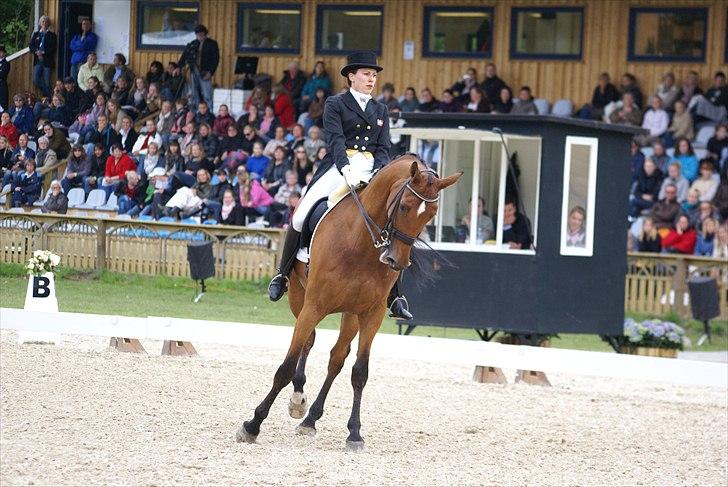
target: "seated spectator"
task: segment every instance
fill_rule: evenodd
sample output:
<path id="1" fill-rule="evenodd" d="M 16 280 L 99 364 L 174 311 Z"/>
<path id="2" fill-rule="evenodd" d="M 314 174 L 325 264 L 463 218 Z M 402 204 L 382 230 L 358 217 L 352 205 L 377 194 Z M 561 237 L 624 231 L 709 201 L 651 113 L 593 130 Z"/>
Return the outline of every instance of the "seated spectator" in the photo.
<path id="1" fill-rule="evenodd" d="M 140 112 L 140 117 L 144 117 L 155 116 L 159 112 L 161 108 L 162 98 L 161 98 L 159 85 L 157 83 L 153 83 L 148 86 L 147 92 L 145 100 L 145 108 Z"/>
<path id="2" fill-rule="evenodd" d="M 171 131 L 173 135 L 171 138 L 184 137 L 184 128 L 188 123 L 193 121 L 194 113 L 187 107 L 187 98 L 183 97 L 182 98 L 176 99 L 174 103 L 175 107 L 173 116 L 175 120 L 175 122 Z"/>
<path id="3" fill-rule="evenodd" d="M 287 92 L 293 105 L 296 106 L 300 106 L 301 102 L 302 91 L 306 81 L 306 74 L 300 70 L 298 62 L 293 62 L 289 63 L 288 67 L 285 71 L 280 83 Z"/>
<path id="4" fill-rule="evenodd" d="M 87 156 L 90 163 L 90 168 L 89 175 L 84 180 L 84 190 L 86 195 L 88 195 L 92 189 L 100 188 L 101 182 L 105 174 L 106 162 L 108 158 L 108 153 L 103 143 L 99 142 L 92 146 L 91 154 Z"/>
<path id="5" fill-rule="evenodd" d="M 662 101 L 660 97 L 656 96 L 652 96 L 650 100 L 651 108 L 645 112 L 642 123 L 642 128 L 649 130 L 649 135 L 641 135 L 637 137 L 640 145 L 645 146 L 649 145 L 661 139 L 667 130 L 669 125 L 669 117 L 667 113 L 662 107 Z"/>
<path id="6" fill-rule="evenodd" d="M 475 68 L 469 67 L 461 77 L 452 85 L 450 89 L 461 104 L 466 104 L 471 100 L 470 95 L 470 90 L 478 85 L 477 76 L 477 72 Z"/>
<path id="7" fill-rule="evenodd" d="M 49 121 L 55 126 L 65 128 L 71 124 L 70 113 L 68 109 L 65 105 L 63 99 L 60 95 L 54 94 L 52 97 L 52 103 L 48 115 Z"/>
<path id="8" fill-rule="evenodd" d="M 222 166 L 230 171 L 234 172 L 240 164 L 244 164 L 248 156 L 243 149 L 243 140 L 238 132 L 237 125 L 233 123 L 227 126 L 227 134 L 220 143 L 218 149 L 218 159 L 222 162 Z"/>
<path id="9" fill-rule="evenodd" d="M 153 83 L 157 83 L 159 87 L 161 92 L 161 86 L 164 80 L 164 67 L 160 61 L 155 60 L 150 63 L 150 66 L 145 78 L 148 87 Z"/>
<path id="10" fill-rule="evenodd" d="M 504 206 L 503 226 L 502 235 L 502 241 L 504 245 L 507 244 L 510 249 L 520 249 L 525 250 L 530 249 L 532 242 L 528 223 L 524 215 L 517 211 L 517 206 L 515 201 L 511 200 L 507 200 Z"/>
<path id="11" fill-rule="evenodd" d="M 496 113 L 505 114 L 510 113 L 513 107 L 512 94 L 510 87 L 504 86 L 501 90 L 498 97 L 493 103 L 493 108 L 492 113 Z"/>
<path id="12" fill-rule="evenodd" d="M 263 115 L 264 110 L 266 106 L 270 106 L 272 104 L 268 92 L 261 86 L 256 86 L 252 91 L 244 106 L 244 110 L 246 114 L 253 115 L 255 120 Z M 241 119 L 246 116 L 244 114 L 238 121 L 239 126 L 249 122 L 241 123 Z"/>
<path id="13" fill-rule="evenodd" d="M 624 73 L 620 80 L 620 85 L 618 91 L 622 100 L 624 99 L 624 94 L 629 92 L 632 96 L 632 101 L 637 108 L 640 109 L 644 108 L 643 101 L 643 96 L 636 79 L 631 73 Z"/>
<path id="14" fill-rule="evenodd" d="M 706 219 L 710 218 L 718 222 L 720 221 L 720 216 L 710 202 L 704 202 L 699 203 L 698 207 L 688 215 L 690 224 L 693 228 L 700 229 L 703 223 Z"/>
<path id="15" fill-rule="evenodd" d="M 501 91 L 505 86 L 507 86 L 505 82 L 497 76 L 495 63 L 486 63 L 485 70 L 485 79 L 480 85 L 486 95 L 486 99 L 490 101 L 494 101 L 499 99 Z"/>
<path id="16" fill-rule="evenodd" d="M 238 205 L 237 203 L 232 189 L 226 189 L 223 194 L 221 209 L 221 216 L 219 220 L 220 223 L 226 225 L 236 225 L 241 226 L 245 225 L 245 214 L 243 208 Z"/>
<path id="17" fill-rule="evenodd" d="M 25 134 L 21 134 L 18 139 L 16 148 L 11 153 L 9 170 L 5 175 L 3 179 L 3 187 L 7 184 L 12 182 L 14 178 L 20 175 L 24 169 L 24 164 L 26 160 L 35 160 L 36 155 L 34 151 L 28 147 L 29 137 Z"/>
<path id="18" fill-rule="evenodd" d="M 181 152 L 184 158 L 188 160 L 191 155 L 191 148 L 192 144 L 196 142 L 197 138 L 196 131 L 197 133 L 197 127 L 194 121 L 189 121 L 183 127 L 181 136 L 177 140 L 180 146 Z"/>
<path id="19" fill-rule="evenodd" d="M 162 77 L 161 92 L 162 99 L 171 101 L 179 99 L 182 94 L 182 89 L 185 83 L 185 79 L 181 72 L 180 68 L 176 62 L 170 61 L 168 64 Z"/>
<path id="20" fill-rule="evenodd" d="M 123 118 L 129 116 L 125 111 L 121 110 L 120 105 L 118 101 L 111 98 L 107 103 L 107 115 L 109 123 L 114 129 L 117 133 L 121 130 L 122 126 Z"/>
<path id="21" fill-rule="evenodd" d="M 114 100 L 118 103 L 119 107 L 124 107 L 124 109 L 133 106 L 133 99 L 130 94 L 131 86 L 127 82 L 126 78 L 120 77 L 115 83 L 110 95 L 110 100 Z"/>
<path id="22" fill-rule="evenodd" d="M 683 176 L 692 183 L 697 178 L 699 165 L 698 160 L 694 152 L 692 145 L 688 139 L 684 138 L 679 138 L 676 142 L 676 148 L 674 154 L 674 160 L 680 161 Z"/>
<path id="23" fill-rule="evenodd" d="M 641 170 L 644 164 L 645 158 L 644 154 L 642 153 L 636 140 L 632 139 L 630 146 L 631 156 L 632 154 L 630 171 L 631 177 L 631 183 L 635 183 L 637 180 Z"/>
<path id="24" fill-rule="evenodd" d="M 165 168 L 165 158 L 161 155 L 159 146 L 157 142 L 153 140 L 151 140 L 148 145 L 147 150 L 147 154 L 140 157 L 140 162 L 138 166 L 138 170 L 143 178 L 144 179 L 150 178 L 153 171 L 157 168 Z"/>
<path id="25" fill-rule="evenodd" d="M 219 210 L 222 203 L 224 192 L 233 188 L 232 184 L 230 183 L 227 169 L 221 168 L 216 170 L 218 181 L 213 187 L 212 191 L 209 197 L 210 201 L 217 202 L 216 209 L 216 219 L 219 219 Z"/>
<path id="26" fill-rule="evenodd" d="M 697 218 L 699 212 L 700 198 L 700 191 L 696 189 L 692 189 L 688 191 L 688 195 L 686 199 L 681 206 L 683 212 L 689 216 L 691 221 Z"/>
<path id="27" fill-rule="evenodd" d="M 61 185 L 58 180 L 53 180 L 50 184 L 50 193 L 45 200 L 41 209 L 41 213 L 51 213 L 66 214 L 68 209 L 68 199 L 62 190 Z"/>
<path id="28" fill-rule="evenodd" d="M 264 174 L 269 164 L 270 160 L 268 157 L 263 154 L 263 144 L 259 142 L 256 142 L 253 147 L 253 154 L 247 159 L 246 166 L 247 172 L 249 173 L 256 174 L 259 178 Z"/>
<path id="29" fill-rule="evenodd" d="M 692 182 L 691 189 L 699 190 L 700 196 L 700 201 L 712 201 L 718 189 L 720 178 L 714 171 L 714 167 L 710 161 L 708 159 L 701 161 L 700 168 L 700 176 Z"/>
<path id="30" fill-rule="evenodd" d="M 133 84 L 135 76 L 133 72 L 126 66 L 126 59 L 124 55 L 120 53 L 116 53 L 113 60 L 113 64 L 106 70 L 103 78 L 103 82 L 107 88 L 110 91 L 120 77 L 125 79 L 125 85 L 127 88 Z"/>
<path id="31" fill-rule="evenodd" d="M 667 155 L 666 150 L 664 145 L 661 140 L 657 140 L 652 143 L 652 147 L 653 151 L 652 158 L 656 164 L 659 169 L 665 174 L 667 173 L 669 165 L 671 161 L 670 157 Z"/>
<path id="32" fill-rule="evenodd" d="M 328 153 L 328 148 L 325 146 L 323 146 L 318 149 L 313 165 L 312 172 L 306 174 L 304 184 L 301 186 L 304 187 L 309 184 L 311 179 L 323 162 L 326 157 Z"/>
<path id="33" fill-rule="evenodd" d="M 59 159 L 64 159 L 70 154 L 70 144 L 63 133 L 58 129 L 53 127 L 50 122 L 46 122 L 43 127 L 44 135 L 49 139 L 49 147 L 53 149 Z"/>
<path id="34" fill-rule="evenodd" d="M 87 55 L 85 63 L 81 65 L 76 80 L 80 89 L 85 92 L 90 89 L 88 82 L 89 78 L 95 77 L 97 82 L 104 79 L 104 72 L 102 67 L 97 61 L 97 53 L 92 51 Z"/>
<path id="35" fill-rule="evenodd" d="M 301 192 L 292 192 L 289 198 L 289 206 L 284 215 L 284 221 L 283 228 L 287 228 L 290 226 L 293 214 L 298 206 L 300 202 L 301 198 Z M 310 174 L 309 177 L 313 177 Z"/>
<path id="36" fill-rule="evenodd" d="M 164 100 L 161 104 L 161 109 L 156 121 L 156 130 L 162 138 L 164 147 L 169 141 L 172 134 L 172 129 L 175 122 L 172 102 L 168 100 Z"/>
<path id="37" fill-rule="evenodd" d="M 298 146 L 293 151 L 292 170 L 296 171 L 299 186 L 304 187 L 306 175 L 313 172 L 313 163 L 309 160 L 304 147 L 302 146 Z"/>
<path id="38" fill-rule="evenodd" d="M 274 137 L 276 127 L 280 126 L 280 123 L 274 112 L 274 108 L 271 106 L 266 106 L 264 110 L 264 114 L 257 125 L 257 131 L 259 136 L 266 142 Z"/>
<path id="39" fill-rule="evenodd" d="M 283 126 L 278 126 L 275 130 L 275 134 L 274 138 L 270 139 L 265 146 L 263 152 L 267 157 L 273 157 L 274 152 L 276 148 L 281 147 L 287 148 L 288 142 L 286 139 L 286 132 Z"/>
<path id="40" fill-rule="evenodd" d="M 634 101 L 633 93 L 629 91 L 622 94 L 622 106 L 610 114 L 609 119 L 610 123 L 625 124 L 625 125 L 640 126 L 642 119 L 642 113 L 640 109 Z"/>
<path id="41" fill-rule="evenodd" d="M 132 154 L 133 150 L 135 144 L 138 139 L 139 135 L 134 128 L 132 124 L 132 120 L 130 116 L 125 116 L 122 120 L 122 126 L 119 132 L 120 140 L 125 153 Z"/>
<path id="42" fill-rule="evenodd" d="M 272 197 L 262 186 L 258 180 L 252 179 L 243 166 L 239 166 L 237 174 L 238 183 L 234 188 L 235 194 L 242 209 L 244 214 L 244 224 L 247 225 L 250 221 L 266 214 L 268 210 L 269 205 L 274 201 Z"/>
<path id="43" fill-rule="evenodd" d="M 691 228 L 687 215 L 680 215 L 677 220 L 674 229 L 670 229 L 666 236 L 662 240 L 663 251 L 667 253 L 676 253 L 692 255 L 694 250 L 697 238 L 695 230 Z"/>
<path id="44" fill-rule="evenodd" d="M 668 184 L 664 191 L 665 194 L 664 199 L 662 199 L 653 205 L 650 216 L 654 224 L 657 229 L 670 228 L 672 227 L 673 223 L 681 211 L 681 206 L 677 201 L 677 187 L 672 184 Z"/>
<path id="45" fill-rule="evenodd" d="M 655 226 L 652 218 L 648 216 L 644 218 L 638 244 L 638 251 L 643 252 L 660 253 L 662 249 L 661 238 Z"/>
<path id="46" fill-rule="evenodd" d="M 31 133 L 35 122 L 35 117 L 33 113 L 33 109 L 25 103 L 23 96 L 18 94 L 13 97 L 13 106 L 9 108 L 8 112 L 13 124 L 19 133 L 24 133 L 28 134 Z"/>
<path id="47" fill-rule="evenodd" d="M 401 112 L 412 112 L 416 111 L 419 104 L 419 100 L 417 100 L 415 89 L 412 87 L 407 87 L 404 92 L 403 98 L 399 102 Z"/>
<path id="48" fill-rule="evenodd" d="M 387 106 L 388 111 L 392 111 L 400 108 L 399 103 L 395 95 L 395 88 L 393 84 L 388 82 L 382 86 L 381 95 L 376 99 L 383 103 Z"/>
<path id="49" fill-rule="evenodd" d="M 69 77 L 64 79 L 62 92 L 60 94 L 69 113 L 69 118 L 72 122 L 80 113 L 85 112 L 90 108 L 93 102 L 93 97 L 89 97 L 85 92 L 78 88 L 74 79 Z"/>
<path id="50" fill-rule="evenodd" d="M 713 86 L 706 91 L 705 95 L 697 94 L 689 100 L 688 107 L 691 113 L 695 114 L 698 119 L 705 119 L 717 122 L 724 122 L 728 120 L 728 86 L 726 83 L 726 76 L 724 72 L 720 71 L 715 73 Z"/>
<path id="51" fill-rule="evenodd" d="M 260 142 L 264 148 L 265 142 L 258 136 L 256 131 L 254 127 L 250 125 L 245 125 L 242 130 L 242 150 L 248 154 L 252 154 L 253 150 L 253 147 L 256 142 Z"/>
<path id="52" fill-rule="evenodd" d="M 207 157 L 202 147 L 199 143 L 196 142 L 191 145 L 190 154 L 190 158 L 187 160 L 184 173 L 186 173 L 189 177 L 185 178 L 181 175 L 190 185 L 194 184 L 194 176 L 198 173 L 200 169 L 204 169 L 207 172 L 208 176 L 214 172 L 214 164 Z"/>
<path id="53" fill-rule="evenodd" d="M 629 215 L 632 220 L 636 219 L 645 210 L 649 210 L 655 203 L 658 199 L 659 191 L 661 187 L 663 176 L 661 172 L 656 166 L 654 162 L 651 158 L 647 158 L 644 163 L 643 167 L 639 174 L 637 183 L 630 197 L 630 204 Z"/>
<path id="54" fill-rule="evenodd" d="M 40 197 L 41 191 L 41 179 L 35 170 L 35 161 L 31 159 L 24 160 L 24 167 L 25 171 L 20 173 L 18 177 L 14 180 L 11 187 L 12 197 L 12 203 L 14 207 L 20 207 L 26 205 L 31 206 Z"/>
<path id="55" fill-rule="evenodd" d="M 230 125 L 235 125 L 235 121 L 233 117 L 229 114 L 229 109 L 227 105 L 221 104 L 218 109 L 218 114 L 215 118 L 213 125 L 213 131 L 214 135 L 220 138 L 224 138 L 228 132 L 227 130 Z"/>
<path id="56" fill-rule="evenodd" d="M 212 192 L 212 186 L 210 183 L 210 174 L 205 169 L 201 168 L 196 171 L 196 181 L 192 187 L 180 187 L 165 205 L 165 214 L 173 217 L 177 219 L 182 219 L 200 213 L 204 208 L 209 196 Z"/>
<path id="57" fill-rule="evenodd" d="M 93 150 L 93 146 L 97 143 L 101 143 L 107 153 L 109 152 L 114 144 L 120 143 L 120 137 L 113 127 L 109 125 L 107 116 L 104 114 L 98 116 L 97 127 L 91 129 L 86 135 L 84 143 L 88 153 L 89 151 Z"/>
<path id="58" fill-rule="evenodd" d="M 477 215 L 478 215 L 476 231 L 476 241 L 478 244 L 482 244 L 494 238 L 495 232 L 493 222 L 485 209 L 485 200 L 479 196 L 478 201 Z M 468 213 L 462 217 L 461 222 L 466 232 L 462 241 L 464 242 L 468 241 L 471 229 L 471 225 L 470 214 Z M 468 208 L 470 208 L 471 201 L 469 201 Z"/>
<path id="59" fill-rule="evenodd" d="M 93 104 L 94 101 L 99 93 L 104 93 L 105 95 L 104 87 L 96 76 L 92 76 L 88 78 L 86 84 L 88 88 L 82 92 L 85 98 L 89 104 Z"/>
<path id="60" fill-rule="evenodd" d="M 285 217 L 289 207 L 289 200 L 292 193 L 301 193 L 301 187 L 298 183 L 298 176 L 296 171 L 292 170 L 288 170 L 285 174 L 285 183 L 280 186 L 274 196 L 274 201 L 270 205 L 266 218 L 269 222 L 271 226 L 280 227 L 286 222 Z"/>
<path id="61" fill-rule="evenodd" d="M 309 110 L 309 105 L 313 102 L 316 97 L 316 93 L 319 89 L 323 90 L 324 96 L 331 93 L 332 87 L 331 80 L 325 69 L 325 65 L 323 61 L 317 61 L 311 75 L 304 85 L 301 92 L 301 100 L 299 106 L 299 112 L 305 112 Z"/>
<path id="62" fill-rule="evenodd" d="M 463 108 L 461 104 L 454 96 L 453 92 L 450 90 L 444 90 L 441 96 L 441 100 L 438 105 L 438 110 L 444 113 L 449 113 L 462 112 Z"/>
<path id="63" fill-rule="evenodd" d="M 8 112 L 3 112 L 0 116 L 0 136 L 4 137 L 8 142 L 9 146 L 14 149 L 18 142 L 19 137 L 19 133 L 16 127 L 12 124 L 10 116 Z"/>
<path id="64" fill-rule="evenodd" d="M 715 128 L 715 132 L 714 136 L 710 138 L 707 144 L 708 157 L 715 167 L 716 171 L 720 172 L 721 167 L 724 167 L 728 162 L 728 123 L 718 123 Z"/>
<path id="65" fill-rule="evenodd" d="M 724 261 L 728 261 L 728 222 L 725 222 L 721 225 L 720 225 L 717 231 L 717 237 L 714 241 L 713 258 L 715 258 Z"/>
<path id="66" fill-rule="evenodd" d="M 55 178 L 55 171 L 58 166 L 58 157 L 54 150 L 49 147 L 49 139 L 45 136 L 38 137 L 38 150 L 35 156 L 36 169 L 37 169 L 41 176 L 53 172 L 50 176 Z"/>
<path id="67" fill-rule="evenodd" d="M 279 120 L 281 126 L 288 130 L 296 121 L 296 111 L 289 95 L 285 88 L 280 84 L 276 84 L 272 90 L 272 98 L 275 117 Z"/>
<path id="68" fill-rule="evenodd" d="M 93 127 L 97 122 L 100 115 L 107 116 L 107 108 L 106 108 L 108 99 L 105 93 L 99 93 L 95 98 L 94 103 L 91 108 L 91 109 L 86 118 L 86 129 L 83 131 L 81 131 L 81 136 L 85 137 L 86 135 Z"/>
<path id="69" fill-rule="evenodd" d="M 210 112 L 210 109 L 206 102 L 200 101 L 198 104 L 197 111 L 194 117 L 194 121 L 197 126 L 203 123 L 207 123 L 211 128 L 214 123 L 215 119 L 214 114 Z"/>
<path id="70" fill-rule="evenodd" d="M 203 150 L 209 157 L 214 164 L 217 165 L 218 161 L 217 155 L 219 151 L 220 143 L 216 136 L 212 133 L 212 129 L 210 125 L 206 123 L 203 123 L 199 125 L 197 138 L 196 139 L 197 143 L 201 145 Z"/>
<path id="71" fill-rule="evenodd" d="M 279 187 L 285 183 L 285 174 L 291 168 L 287 160 L 285 147 L 279 146 L 274 151 L 273 158 L 269 163 L 265 171 L 261 176 L 261 183 L 263 187 L 267 191 L 273 196 L 277 193 Z"/>
<path id="72" fill-rule="evenodd" d="M 165 172 L 167 176 L 172 176 L 177 172 L 184 172 L 186 162 L 185 161 L 181 153 L 180 144 L 176 141 L 170 141 L 165 154 Z"/>
<path id="73" fill-rule="evenodd" d="M 492 109 L 491 105 L 489 101 L 486 97 L 485 92 L 479 86 L 473 86 L 469 91 L 470 95 L 470 99 L 465 108 L 465 112 L 478 113 L 489 113 Z"/>
<path id="74" fill-rule="evenodd" d="M 663 180 L 658 197 L 659 201 L 665 198 L 665 190 L 668 185 L 674 185 L 677 190 L 676 198 L 679 203 L 684 202 L 687 198 L 689 188 L 690 184 L 686 178 L 681 173 L 681 166 L 679 162 L 675 161 L 668 166 L 667 176 Z"/>
<path id="75" fill-rule="evenodd" d="M 114 192 L 117 196 L 118 214 L 127 214 L 131 216 L 135 216 L 139 215 L 144 207 L 144 203 L 146 195 L 146 187 L 142 180 L 137 172 L 132 170 L 127 172 L 125 177 L 119 181 Z"/>
<path id="76" fill-rule="evenodd" d="M 420 93 L 419 102 L 416 111 L 421 112 L 433 112 L 439 109 L 439 101 L 433 97 L 431 90 L 428 88 L 424 88 Z"/>
<path id="77" fill-rule="evenodd" d="M 107 199 L 116 188 L 119 182 L 124 178 L 129 171 L 136 171 L 136 165 L 132 159 L 127 155 L 123 153 L 123 149 L 120 143 L 115 143 L 112 147 L 112 152 L 107 159 L 105 169 L 104 176 L 101 182 L 100 188 L 106 192 Z"/>
<path id="78" fill-rule="evenodd" d="M 720 220 L 724 222 L 728 221 L 728 178 L 721 178 L 721 182 L 712 203 L 719 215 Z"/>
<path id="79" fill-rule="evenodd" d="M 679 100 L 674 103 L 675 112 L 672 117 L 672 121 L 665 135 L 664 140 L 665 146 L 672 147 L 674 141 L 681 138 L 685 138 L 689 140 L 693 139 L 695 135 L 692 116 L 686 111 L 686 104 L 680 100 Z"/>
<path id="80" fill-rule="evenodd" d="M 318 152 L 321 147 L 325 147 L 326 143 L 321 137 L 321 129 L 316 126 L 311 126 L 308 131 L 308 136 L 304 142 L 304 148 L 310 161 L 314 161 Z"/>
<path id="81" fill-rule="evenodd" d="M 699 73 L 691 69 L 687 74 L 682 82 L 680 100 L 688 106 L 692 98 L 698 95 L 702 95 L 703 92 L 699 85 L 700 81 Z"/>
<path id="82" fill-rule="evenodd" d="M 511 109 L 510 113 L 515 114 L 538 114 L 538 110 L 534 102 L 534 98 L 532 95 L 531 90 L 529 86 L 524 86 L 519 89 L 518 102 Z"/>
<path id="83" fill-rule="evenodd" d="M 307 129 L 314 125 L 321 127 L 323 126 L 323 115 L 325 103 L 327 97 L 327 93 L 322 87 L 316 90 L 313 98 L 308 105 L 308 111 L 302 115 L 301 121 L 304 125 L 304 129 Z"/>
<path id="84" fill-rule="evenodd" d="M 594 89 L 592 98 L 590 104 L 585 104 L 579 111 L 579 118 L 595 120 L 601 120 L 604 115 L 604 108 L 611 103 L 616 103 L 619 99 L 619 93 L 614 85 L 610 81 L 610 75 L 605 72 L 599 75 L 598 85 Z"/>
<path id="85" fill-rule="evenodd" d="M 662 105 L 665 110 L 669 112 L 674 111 L 674 105 L 680 96 L 680 90 L 675 81 L 675 75 L 671 72 L 667 72 L 662 78 L 662 83 L 658 85 L 654 95 L 658 97 L 662 100 Z"/>
<path id="86" fill-rule="evenodd" d="M 89 156 L 87 156 L 82 146 L 77 144 L 73 146 L 71 153 L 67 159 L 67 163 L 64 175 L 60 182 L 62 188 L 64 193 L 68 194 L 71 189 L 77 187 L 83 187 L 84 179 L 90 174 L 91 168 L 91 161 Z"/>
<path id="87" fill-rule="evenodd" d="M 10 172 L 12 169 L 13 163 L 11 158 L 13 151 L 10 147 L 10 145 L 7 138 L 3 136 L 0 136 L 0 176 L 4 178 L 6 173 Z"/>
<path id="88" fill-rule="evenodd" d="M 300 124 L 295 124 L 292 128 L 291 133 L 286 135 L 287 142 L 286 147 L 288 153 L 292 154 L 294 150 L 298 147 L 303 147 L 305 140 L 305 131 L 304 127 Z"/>
<path id="89" fill-rule="evenodd" d="M 697 237 L 697 241 L 694 250 L 694 255 L 701 256 L 712 257 L 714 252 L 714 245 L 717 228 L 717 222 L 712 218 L 706 218 L 703 222 Z"/>

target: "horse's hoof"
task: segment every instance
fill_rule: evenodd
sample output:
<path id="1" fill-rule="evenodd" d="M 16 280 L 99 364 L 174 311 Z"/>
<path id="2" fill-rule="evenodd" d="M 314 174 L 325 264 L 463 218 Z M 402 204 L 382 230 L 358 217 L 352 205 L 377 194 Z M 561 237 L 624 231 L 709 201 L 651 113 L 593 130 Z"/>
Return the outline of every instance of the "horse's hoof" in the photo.
<path id="1" fill-rule="evenodd" d="M 311 427 L 305 426 L 301 424 L 296 427 L 296 433 L 300 435 L 312 437 L 316 435 L 316 429 Z"/>
<path id="2" fill-rule="evenodd" d="M 346 448 L 348 451 L 355 452 L 360 452 L 364 451 L 364 441 L 355 441 L 347 440 L 346 443 Z"/>
<path id="3" fill-rule="evenodd" d="M 243 424 L 236 433 L 236 441 L 240 443 L 243 442 L 251 444 L 256 442 L 257 436 L 247 432 Z"/>
<path id="4" fill-rule="evenodd" d="M 288 407 L 290 416 L 295 419 L 300 419 L 304 417 L 308 409 L 308 405 L 306 395 L 303 393 L 298 392 L 294 392 L 289 402 L 289 406 Z"/>

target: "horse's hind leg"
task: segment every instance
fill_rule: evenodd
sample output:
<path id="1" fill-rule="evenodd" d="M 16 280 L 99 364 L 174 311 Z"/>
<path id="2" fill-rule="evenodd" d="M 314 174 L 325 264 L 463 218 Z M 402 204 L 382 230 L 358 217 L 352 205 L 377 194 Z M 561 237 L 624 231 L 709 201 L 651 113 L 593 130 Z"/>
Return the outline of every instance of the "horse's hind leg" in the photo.
<path id="1" fill-rule="evenodd" d="M 289 401 L 289 412 L 290 416 L 296 419 L 300 419 L 305 415 L 308 408 L 308 404 L 306 396 L 303 391 L 304 386 L 306 381 L 305 370 L 308 355 L 315 341 L 315 330 L 314 330 L 305 345 L 298 360 L 295 374 L 293 378 L 294 392 Z M 289 305 L 294 316 L 298 317 L 303 306 L 305 298 L 305 290 L 298 278 L 298 273 L 302 270 L 294 268 L 289 283 Z"/>
<path id="2" fill-rule="evenodd" d="M 297 319 L 291 343 L 284 360 L 275 373 L 273 385 L 269 393 L 255 410 L 254 417 L 249 421 L 244 422 L 237 432 L 236 437 L 238 442 L 244 441 L 251 443 L 255 441 L 260 431 L 260 426 L 264 419 L 268 416 L 270 408 L 281 390 L 290 383 L 295 372 L 296 364 L 304 347 L 316 325 L 320 322 L 324 315 L 316 306 L 304 306 Z"/>
<path id="3" fill-rule="evenodd" d="M 340 331 L 337 341 L 331 351 L 327 375 L 319 393 L 311 407 L 306 418 L 296 429 L 299 434 L 313 435 L 316 431 L 315 426 L 316 421 L 322 417 L 324 404 L 330 388 L 334 380 L 341 370 L 343 366 L 344 362 L 350 351 L 350 344 L 357 332 L 359 328 L 358 320 L 356 316 L 345 312 L 342 316 Z"/>

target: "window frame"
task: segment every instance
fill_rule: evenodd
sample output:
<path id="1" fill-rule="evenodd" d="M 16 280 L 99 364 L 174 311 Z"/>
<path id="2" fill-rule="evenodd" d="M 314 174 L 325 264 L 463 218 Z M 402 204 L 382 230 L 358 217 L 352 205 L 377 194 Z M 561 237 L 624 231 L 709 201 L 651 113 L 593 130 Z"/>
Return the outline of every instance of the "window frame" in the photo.
<path id="1" fill-rule="evenodd" d="M 708 19 L 709 9 L 705 7 L 630 7 L 629 15 L 628 30 L 627 62 L 672 62 L 701 63 L 705 62 L 708 47 L 707 44 L 709 24 Z M 690 13 L 703 14 L 705 25 L 702 42 L 703 42 L 703 51 L 701 57 L 679 56 L 657 56 L 639 55 L 634 52 L 635 46 L 635 24 L 639 13 L 681 13 L 686 14 Z"/>
<path id="2" fill-rule="evenodd" d="M 136 14 L 137 18 L 136 23 L 136 50 L 159 51 L 183 51 L 186 45 L 172 45 L 144 44 L 142 41 L 143 29 L 144 9 L 151 7 L 197 7 L 198 25 L 200 22 L 200 15 L 201 1 L 190 0 L 176 1 L 150 0 L 138 0 Z"/>
<path id="3" fill-rule="evenodd" d="M 278 53 L 283 54 L 300 54 L 302 42 L 302 27 L 303 7 L 303 3 L 246 3 L 238 2 L 236 8 L 236 30 L 235 47 L 236 53 L 261 53 L 274 54 Z M 242 10 L 249 8 L 263 8 L 267 10 L 288 10 L 297 9 L 299 12 L 298 22 L 299 36 L 299 44 L 298 48 L 291 49 L 287 48 L 240 48 L 243 33 L 242 24 Z"/>
<path id="4" fill-rule="evenodd" d="M 724 63 L 728 65 L 728 9 L 727 7 L 726 12 L 725 28 L 724 49 Z"/>
<path id="5" fill-rule="evenodd" d="M 593 257 L 594 241 L 596 189 L 596 182 L 598 170 L 598 155 L 599 141 L 598 137 L 566 136 L 565 141 L 562 198 L 560 241 L 560 256 Z M 571 158 L 572 145 L 585 145 L 590 146 L 589 165 L 589 172 L 587 181 L 586 240 L 584 248 L 566 246 L 567 229 L 569 208 Z"/>
<path id="6" fill-rule="evenodd" d="M 569 7 L 511 7 L 511 19 L 509 49 L 509 59 L 514 60 L 556 60 L 579 61 L 583 61 L 584 47 L 585 7 L 581 6 Z M 517 52 L 518 16 L 521 12 L 557 13 L 564 12 L 575 12 L 581 14 L 581 25 L 579 37 L 579 50 L 578 54 L 527 54 Z"/>
<path id="7" fill-rule="evenodd" d="M 382 47 L 384 32 L 384 4 L 371 5 L 355 4 L 320 4 L 316 6 L 316 27 L 315 54 L 320 55 L 344 56 L 356 51 L 344 49 L 340 50 L 334 49 L 324 49 L 322 46 L 322 35 L 323 31 L 322 27 L 323 15 L 324 10 L 348 10 L 371 11 L 379 11 L 380 29 L 377 49 L 371 49 L 377 56 L 381 56 L 382 52 Z"/>
<path id="8" fill-rule="evenodd" d="M 444 6 L 424 6 L 423 31 L 422 54 L 422 58 L 445 58 L 460 59 L 464 58 L 487 59 L 492 59 L 493 55 L 493 37 L 495 13 L 494 7 L 490 6 L 479 6 L 481 5 L 451 7 L 442 5 Z M 491 29 L 488 41 L 490 46 L 489 50 L 482 53 L 462 52 L 451 52 L 439 53 L 430 50 L 429 39 L 430 17 L 432 13 L 439 12 L 468 12 L 471 11 L 482 11 L 490 15 Z"/>

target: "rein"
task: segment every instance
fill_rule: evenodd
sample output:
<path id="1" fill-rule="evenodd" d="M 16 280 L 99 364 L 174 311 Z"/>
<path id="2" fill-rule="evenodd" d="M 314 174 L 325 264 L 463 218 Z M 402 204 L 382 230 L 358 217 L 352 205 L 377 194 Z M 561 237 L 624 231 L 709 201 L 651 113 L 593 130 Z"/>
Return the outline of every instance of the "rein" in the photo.
<path id="1" fill-rule="evenodd" d="M 411 193 L 424 202 L 429 203 L 437 202 L 440 197 L 439 193 L 435 198 L 426 198 L 413 189 L 411 185 L 413 177 L 409 177 L 405 183 L 397 192 L 394 199 L 387 208 L 388 219 L 384 227 L 380 228 L 376 222 L 369 216 L 359 198 L 354 188 L 350 186 L 350 193 L 357 206 L 362 217 L 373 244 L 376 249 L 389 246 L 394 238 L 409 246 L 413 246 L 418 239 L 398 230 L 395 226 L 396 210 L 400 203 L 405 191 L 409 189 Z M 428 169 L 420 172 L 433 175 L 438 178 L 437 172 Z"/>

